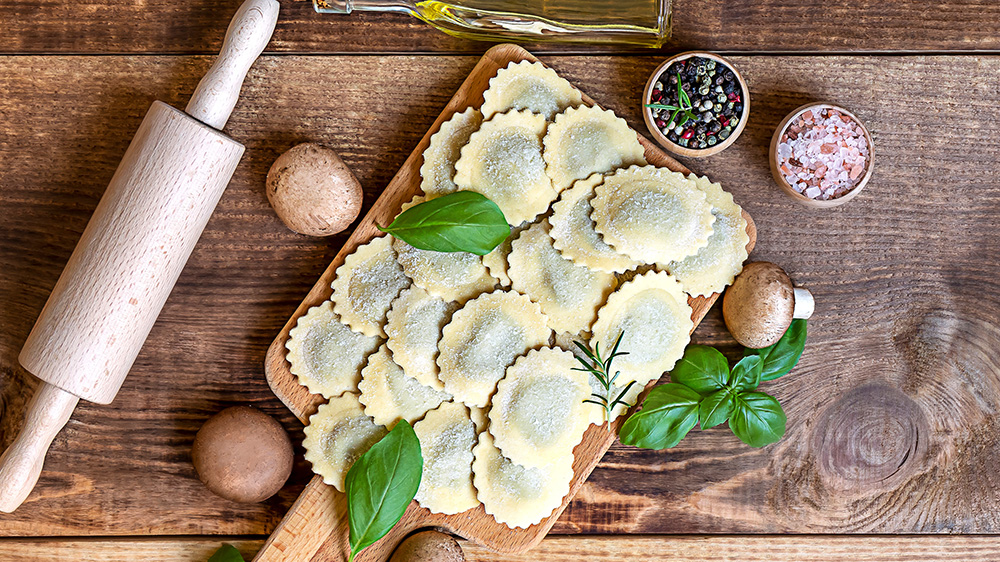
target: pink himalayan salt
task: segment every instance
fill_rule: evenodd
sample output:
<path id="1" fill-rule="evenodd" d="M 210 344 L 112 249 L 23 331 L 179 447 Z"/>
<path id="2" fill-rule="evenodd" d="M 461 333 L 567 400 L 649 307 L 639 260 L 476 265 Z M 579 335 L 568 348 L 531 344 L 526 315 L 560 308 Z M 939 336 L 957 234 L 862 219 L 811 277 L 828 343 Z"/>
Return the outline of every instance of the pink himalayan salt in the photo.
<path id="1" fill-rule="evenodd" d="M 849 117 L 833 109 L 806 110 L 789 124 L 777 148 L 779 167 L 785 180 L 798 192 L 813 199 L 828 200 L 843 196 L 856 187 L 865 171 L 869 148 L 860 126 Z"/>

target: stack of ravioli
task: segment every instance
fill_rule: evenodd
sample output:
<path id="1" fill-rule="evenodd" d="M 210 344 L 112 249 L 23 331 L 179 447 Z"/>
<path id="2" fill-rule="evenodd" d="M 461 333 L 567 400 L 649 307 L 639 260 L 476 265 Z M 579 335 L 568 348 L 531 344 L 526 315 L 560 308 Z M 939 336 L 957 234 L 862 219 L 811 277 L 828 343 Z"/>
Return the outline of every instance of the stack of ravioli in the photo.
<path id="1" fill-rule="evenodd" d="M 487 256 L 424 251 L 386 235 L 361 246 L 337 269 L 331 299 L 301 317 L 286 343 L 291 370 L 308 389 L 329 399 L 309 421 L 304 445 L 315 472 L 341 491 L 351 464 L 401 419 L 413 424 L 423 451 L 424 470 L 416 501 L 433 513 L 454 514 L 478 507 L 512 528 L 535 525 L 561 504 L 573 478 L 573 452 L 589 425 L 605 423 L 603 409 L 583 401 L 602 388 L 590 374 L 576 369 L 573 340 L 605 350 L 621 336 L 616 395 L 631 381 L 636 381 L 625 399 L 631 405 L 648 382 L 656 380 L 681 357 L 693 326 L 688 298 L 720 292 L 742 269 L 748 238 L 742 211 L 716 182 L 646 165 L 637 134 L 610 111 L 585 105 L 580 92 L 545 66 L 527 61 L 508 65 L 491 80 L 482 106 L 454 114 L 431 138 L 421 170 L 423 194 L 403 207 L 459 190 L 477 191 L 497 203 L 513 228 L 510 237 Z M 623 404 L 613 414 L 616 418 L 627 410 Z"/>

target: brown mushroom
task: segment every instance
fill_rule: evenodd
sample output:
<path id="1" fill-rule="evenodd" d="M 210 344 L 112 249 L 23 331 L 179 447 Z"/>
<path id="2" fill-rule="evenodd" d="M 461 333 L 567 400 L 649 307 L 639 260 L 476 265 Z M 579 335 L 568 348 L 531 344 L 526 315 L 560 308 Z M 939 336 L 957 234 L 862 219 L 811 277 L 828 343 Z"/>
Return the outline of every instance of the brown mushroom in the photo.
<path id="1" fill-rule="evenodd" d="M 464 562 L 465 558 L 461 547 L 455 539 L 449 535 L 433 530 L 419 532 L 410 536 L 401 543 L 390 558 L 390 562 L 416 562 L 423 561 L 446 562 Z"/>
<path id="2" fill-rule="evenodd" d="M 221 497 L 239 502 L 256 503 L 271 497 L 281 489 L 291 473 L 294 455 L 290 439 L 281 424 L 266 414 L 250 407 L 238 406 L 225 409 L 209 419 L 197 433 L 192 449 L 192 461 L 199 477 L 208 489 Z"/>
<path id="3" fill-rule="evenodd" d="M 363 193 L 360 183 L 334 150 L 314 143 L 303 143 L 293 147 L 277 158 L 268 173 L 266 183 L 267 197 L 280 219 L 293 231 L 310 236 L 329 236 L 345 230 L 357 217 L 362 205 Z"/>
<path id="4" fill-rule="evenodd" d="M 807 289 L 793 287 L 792 282 L 786 273 L 777 265 L 767 262 L 754 262 L 747 265 L 726 292 L 723 301 L 723 314 L 727 327 L 735 339 L 745 347 L 758 349 L 772 345 L 782 337 L 794 318 L 809 318 L 813 312 L 815 300 Z"/>

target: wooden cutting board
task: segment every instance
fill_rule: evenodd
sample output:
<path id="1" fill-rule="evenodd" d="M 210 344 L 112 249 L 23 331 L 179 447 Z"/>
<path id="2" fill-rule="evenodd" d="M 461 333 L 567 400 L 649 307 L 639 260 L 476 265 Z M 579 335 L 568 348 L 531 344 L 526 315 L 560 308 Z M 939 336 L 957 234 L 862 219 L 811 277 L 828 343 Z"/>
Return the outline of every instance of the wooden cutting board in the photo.
<path id="1" fill-rule="evenodd" d="M 304 424 L 325 400 L 320 396 L 309 393 L 290 372 L 285 356 L 285 344 L 299 317 L 331 296 L 331 284 L 336 270 L 350 253 L 379 234 L 375 224 L 388 224 L 400 211 L 401 205 L 419 192 L 421 159 L 431 137 L 448 118 L 470 106 L 479 107 L 483 101 L 483 93 L 498 70 L 513 61 L 538 61 L 529 52 L 516 45 L 502 44 L 488 50 L 414 150 L 271 345 L 265 358 L 265 373 L 271 389 Z M 526 551 L 541 541 L 608 449 L 626 416 L 620 416 L 609 433 L 605 426 L 591 426 L 575 449 L 574 474 L 569 493 L 551 515 L 527 529 L 511 529 L 495 520 L 481 507 L 451 516 L 430 513 L 413 502 L 396 526 L 382 539 L 363 551 L 355 560 L 363 562 L 386 561 L 398 543 L 414 530 L 427 527 L 440 527 L 499 552 L 516 553 Z M 255 562 L 328 560 L 345 561 L 349 552 L 346 496 L 323 483 L 321 477 L 315 476 L 257 555 Z M 648 163 L 685 173 L 690 171 L 639 134 Z M 717 298 L 717 294 L 689 300 L 695 328 Z M 744 210 L 749 238 L 748 253 L 756 242 L 756 228 L 750 216 Z M 594 101 L 584 94 L 585 104 L 596 105 Z"/>

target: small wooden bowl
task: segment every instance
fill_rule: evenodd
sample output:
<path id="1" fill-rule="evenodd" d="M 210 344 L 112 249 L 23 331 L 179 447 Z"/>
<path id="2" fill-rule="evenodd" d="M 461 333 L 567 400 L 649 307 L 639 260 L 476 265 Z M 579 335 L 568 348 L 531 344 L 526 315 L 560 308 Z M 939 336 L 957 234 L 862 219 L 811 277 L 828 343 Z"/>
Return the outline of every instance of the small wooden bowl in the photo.
<path id="1" fill-rule="evenodd" d="M 725 59 L 712 53 L 701 51 L 690 51 L 679 54 L 667 59 L 654 70 L 647 82 L 643 93 L 642 102 L 643 117 L 649 131 L 654 140 L 669 152 L 686 157 L 698 158 L 710 156 L 720 152 L 735 142 L 745 128 L 750 110 L 750 100 L 749 89 L 746 82 L 735 66 Z M 743 110 L 739 117 L 740 121 L 727 139 L 713 146 L 703 149 L 692 149 L 675 144 L 666 137 L 656 125 L 652 110 L 645 105 L 650 102 L 653 87 L 663 71 L 675 62 L 688 59 L 695 57 L 699 57 L 713 60 L 724 65 L 733 72 L 742 91 Z"/>
<path id="2" fill-rule="evenodd" d="M 872 176 L 874 156 L 874 150 L 872 138 L 868 130 L 857 116 L 843 108 L 829 103 L 810 103 L 799 107 L 793 111 L 780 122 L 772 137 L 769 150 L 769 159 L 772 176 L 778 185 L 788 196 L 805 206 L 813 208 L 828 208 L 842 205 L 857 196 L 867 184 Z M 866 163 L 866 168 L 857 186 L 841 197 L 828 200 L 819 200 L 808 197 L 795 190 L 784 178 L 780 172 L 777 153 L 778 145 L 789 124 L 801 114 L 807 110 L 824 110 L 834 110 L 851 118 L 860 127 L 868 147 L 868 155 Z"/>

